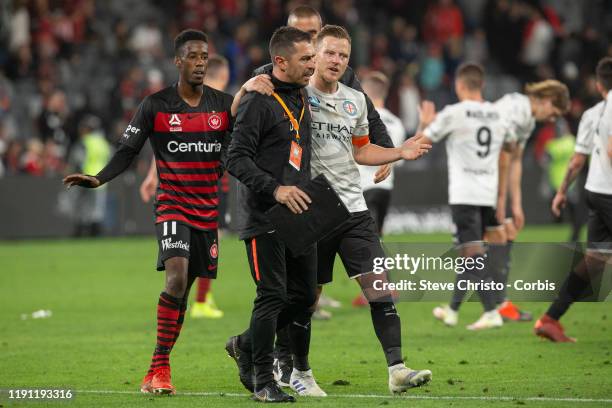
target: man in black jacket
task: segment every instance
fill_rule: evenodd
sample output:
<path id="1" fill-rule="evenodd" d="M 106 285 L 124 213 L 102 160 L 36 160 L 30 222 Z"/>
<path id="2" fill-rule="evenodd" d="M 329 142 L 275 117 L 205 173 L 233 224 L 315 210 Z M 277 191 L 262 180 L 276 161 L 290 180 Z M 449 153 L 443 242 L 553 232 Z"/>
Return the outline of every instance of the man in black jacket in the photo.
<path id="1" fill-rule="evenodd" d="M 299 187 L 310 181 L 311 135 L 311 119 L 304 89 L 314 71 L 314 51 L 309 34 L 291 27 L 282 27 L 275 32 L 270 41 L 270 52 L 273 63 L 271 78 L 275 91 L 271 97 L 254 92 L 245 95 L 240 102 L 227 160 L 228 171 L 241 182 L 238 201 L 245 219 L 240 229 L 240 239 L 245 241 L 249 264 L 257 289 L 250 326 L 243 334 L 230 338 L 226 346 L 227 353 L 238 362 L 241 383 L 254 392 L 254 399 L 266 402 L 294 402 L 294 398 L 281 390 L 274 380 L 272 369 L 274 340 L 276 329 L 286 326 L 289 322 L 303 323 L 303 330 L 291 330 L 291 336 L 310 336 L 308 324 L 315 299 L 316 283 L 316 245 L 305 249 L 301 255 L 295 257 L 278 237 L 264 212 L 277 203 L 285 204 L 295 214 L 307 210 L 310 199 Z M 308 354 L 296 349 L 297 355 Z M 302 340 L 295 343 L 308 344 Z"/>
<path id="2" fill-rule="evenodd" d="M 313 8 L 307 5 L 302 5 L 293 9 L 290 13 L 288 18 L 287 25 L 309 33 L 313 39 L 322 28 L 322 19 L 319 13 Z M 274 90 L 274 85 L 269 78 L 272 71 L 272 62 L 256 69 L 253 73 L 253 77 L 244 84 L 235 97 L 232 107 L 232 112 L 235 113 L 240 100 L 247 92 L 255 91 L 271 95 Z M 371 143 L 384 147 L 394 147 L 390 137 L 384 124 L 374 106 L 370 98 L 366 94 L 366 101 L 368 113 L 368 124 L 370 131 L 370 139 Z M 341 83 L 359 91 L 364 92 L 360 83 L 351 67 L 347 67 L 345 72 L 340 81 Z M 385 179 L 390 175 L 391 165 L 383 165 L 376 171 L 374 182 L 379 183 Z"/>

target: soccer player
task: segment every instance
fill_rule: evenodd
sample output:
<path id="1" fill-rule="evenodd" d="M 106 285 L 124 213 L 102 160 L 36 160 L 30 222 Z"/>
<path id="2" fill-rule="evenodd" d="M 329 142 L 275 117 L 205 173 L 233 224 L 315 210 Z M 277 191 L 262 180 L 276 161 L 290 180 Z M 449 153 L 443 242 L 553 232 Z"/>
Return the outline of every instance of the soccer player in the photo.
<path id="1" fill-rule="evenodd" d="M 484 70 L 479 64 L 465 63 L 457 68 L 455 83 L 455 92 L 460 102 L 447 106 L 435 116 L 431 103 L 424 103 L 421 116 L 421 126 L 426 141 L 437 142 L 446 139 L 449 184 L 448 189 L 449 200 L 455 231 L 455 241 L 459 246 L 460 256 L 474 259 L 476 264 L 486 256 L 486 266 L 482 268 L 475 267 L 457 275 L 455 288 L 450 305 L 435 308 L 433 312 L 435 317 L 449 326 L 455 326 L 458 321 L 458 312 L 466 292 L 462 288 L 466 282 L 490 282 L 499 272 L 503 259 L 501 251 L 506 240 L 504 228 L 496 218 L 495 208 L 498 196 L 498 183 L 499 171 L 506 171 L 498 168 L 498 160 L 502 148 L 508 149 L 512 147 L 507 130 L 507 126 L 498 109 L 493 104 L 483 100 Z M 490 290 L 477 290 L 485 313 L 475 322 L 468 326 L 468 330 L 479 330 L 503 326 L 503 320 L 496 309 L 495 296 Z M 485 231 L 488 237 L 488 250 L 483 243 Z"/>
<path id="2" fill-rule="evenodd" d="M 427 370 L 413 370 L 405 366 L 401 350 L 401 324 L 391 293 L 373 290 L 372 282 L 382 277 L 373 273 L 374 257 L 385 257 L 375 223 L 367 207 L 360 184 L 360 178 L 357 164 L 370 165 L 388 164 L 401 159 L 412 160 L 419 158 L 429 150 L 430 145 L 422 143 L 417 137 L 407 141 L 396 148 L 385 148 L 369 143 L 368 112 L 364 93 L 348 87 L 339 81 L 344 74 L 350 57 L 351 40 L 346 30 L 339 26 L 327 25 L 316 35 L 316 69 L 308 87 L 308 99 L 312 113 L 312 169 L 313 177 L 324 174 L 351 213 L 350 219 L 317 244 L 317 268 L 318 294 L 322 291 L 323 285 L 331 283 L 335 256 L 339 255 L 350 278 L 356 279 L 370 303 L 373 326 L 386 358 L 389 376 L 388 383 L 390 391 L 397 393 L 427 383 L 431 378 L 431 372 Z M 290 387 L 300 395 L 325 396 L 314 380 L 306 355 L 294 356 L 294 365 L 290 381 Z"/>
<path id="3" fill-rule="evenodd" d="M 322 19 L 319 13 L 313 8 L 307 5 L 300 5 L 291 11 L 288 18 L 287 25 L 293 27 L 310 34 L 313 40 L 322 27 Z M 253 71 L 254 76 L 243 85 L 235 96 L 231 111 L 235 113 L 242 96 L 249 92 L 256 91 L 270 96 L 275 89 L 269 77 L 272 71 L 272 64 L 267 64 Z M 292 372 L 292 363 L 287 330 L 281 330 L 278 334 L 275 352 L 276 356 L 274 366 L 275 376 L 281 385 L 287 386 Z M 365 95 L 368 112 L 368 124 L 370 131 L 370 138 L 372 143 L 385 147 L 393 147 L 393 144 L 379 115 L 368 96 Z M 331 313 L 321 308 L 323 302 L 332 307 L 338 307 L 340 303 L 333 299 L 321 296 L 317 305 L 314 315 L 320 319 L 331 319 Z M 340 79 L 341 83 L 359 91 L 363 91 L 359 82 L 351 68 L 348 66 Z M 389 176 L 391 169 L 390 165 L 384 165 L 379 167 L 375 175 L 376 184 Z"/>
<path id="4" fill-rule="evenodd" d="M 215 319 L 223 317 L 223 311 L 218 308 L 210 291 L 211 279 L 200 277 L 197 281 L 197 289 L 195 301 L 191 307 L 190 316 L 193 318 L 206 318 Z M 209 57 L 204 84 L 218 91 L 224 92 L 229 82 L 229 68 L 227 60 L 223 56 L 217 55 L 213 55 Z M 153 158 L 147 175 L 139 189 L 140 195 L 143 201 L 147 203 L 155 193 L 159 182 L 155 158 Z M 223 183 L 225 178 L 228 178 L 225 172 L 220 182 L 218 217 L 221 228 L 222 226 L 227 206 L 228 193 L 223 191 Z"/>
<path id="5" fill-rule="evenodd" d="M 175 39 L 175 64 L 179 72 L 179 78 L 177 83 L 145 98 L 119 141 L 120 147 L 105 168 L 96 175 L 71 174 L 63 180 L 68 187 L 77 185 L 88 188 L 96 188 L 112 180 L 127 168 L 149 138 L 153 150 L 160 179 L 155 202 L 156 230 L 159 249 L 157 269 L 166 271 L 165 290 L 160 295 L 157 308 L 157 341 L 150 367 L 141 384 L 142 393 L 175 394 L 175 388 L 171 383 L 170 354 L 182 328 L 190 287 L 197 277 L 216 278 L 219 248 L 217 241 L 218 210 L 217 182 L 222 173 L 221 160 L 228 144 L 231 127 L 231 96 L 213 89 L 203 84 L 208 62 L 208 46 L 206 33 L 194 30 L 184 30 Z"/>
<path id="6" fill-rule="evenodd" d="M 309 34 L 291 27 L 283 27 L 275 31 L 270 41 L 269 50 L 273 65 L 271 76 L 275 91 L 272 96 L 252 92 L 245 95 L 240 102 L 236 123 L 228 153 L 228 171 L 239 181 L 238 200 L 245 220 L 238 234 L 245 243 L 251 274 L 256 285 L 256 294 L 249 328 L 239 336 L 230 337 L 225 349 L 238 365 L 240 380 L 246 388 L 254 392 L 253 399 L 264 402 L 294 402 L 295 398 L 281 390 L 273 377 L 273 357 L 274 339 L 277 328 L 282 328 L 292 322 L 296 329 L 291 331 L 292 336 L 302 337 L 310 335 L 308 324 L 315 301 L 316 283 L 316 248 L 314 244 L 298 255 L 294 255 L 277 235 L 265 212 L 279 202 L 295 213 L 306 211 L 311 200 L 298 186 L 309 183 L 311 170 L 311 117 L 303 91 L 314 70 L 314 51 Z M 301 355 L 301 351 L 295 348 L 294 353 Z"/>
<path id="7" fill-rule="evenodd" d="M 391 193 L 393 188 L 393 172 L 391 172 L 388 178 L 378 183 L 375 175 L 376 169 L 371 166 L 363 166 L 358 166 L 361 178 L 361 185 L 363 190 L 366 203 L 376 222 L 378 234 L 381 236 L 391 197 Z M 389 87 L 389 80 L 382 72 L 372 72 L 365 77 L 362 83 L 364 93 L 370 96 L 374 105 L 390 135 L 394 146 L 400 146 L 406 138 L 406 132 L 400 119 L 384 107 Z"/>
<path id="8" fill-rule="evenodd" d="M 585 189 L 587 193 L 587 204 L 589 208 L 588 231 L 588 246 L 585 258 L 569 275 L 561 287 L 558 295 L 545 314 L 537 320 L 534 329 L 535 334 L 555 342 L 575 342 L 575 339 L 568 337 L 559 321 L 574 301 L 580 300 L 584 295 L 588 294 L 590 279 L 601 273 L 612 252 L 612 58 L 606 57 L 599 61 L 596 70 L 597 88 L 604 100 L 584 112 L 579 125 L 574 156 L 569 163 L 566 175 L 552 203 L 552 212 L 558 217 L 565 204 L 567 191 L 582 169 L 590 154 L 591 158 Z"/>
<path id="9" fill-rule="evenodd" d="M 393 170 L 387 179 L 377 183 L 376 168 L 371 166 L 358 166 L 361 178 L 361 185 L 366 203 L 376 223 L 379 237 L 382 237 L 383 228 L 388 209 L 390 203 L 393 186 Z M 394 145 L 398 146 L 402 144 L 406 137 L 406 132 L 400 119 L 384 107 L 389 87 L 389 80 L 382 72 L 372 72 L 366 76 L 362 82 L 364 93 L 370 96 L 374 105 L 387 129 Z M 368 306 L 368 301 L 362 293 L 353 300 L 352 304 L 356 307 Z"/>
<path id="10" fill-rule="evenodd" d="M 510 267 L 510 254 L 513 242 L 524 225 L 525 218 L 522 206 L 522 192 L 521 188 L 522 168 L 522 160 L 526 143 L 535 127 L 536 122 L 553 122 L 569 110 L 569 92 L 566 86 L 557 80 L 546 80 L 540 82 L 529 84 L 525 87 L 525 94 L 515 93 L 507 94 L 494 103 L 501 111 L 503 116 L 508 119 L 511 133 L 517 142 L 516 148 L 511 152 L 503 152 L 500 156 L 500 166 L 509 168 L 507 180 L 500 180 L 500 193 L 497 205 L 497 213 L 498 219 L 504 219 L 506 212 L 507 193 L 510 193 L 510 211 L 511 217 L 505 218 L 504 224 L 508 241 L 505 251 L 506 265 L 500 277 L 501 282 L 505 285 L 507 281 Z M 498 292 L 497 298 L 498 310 L 504 319 L 514 321 L 528 321 L 533 320 L 531 314 L 521 310 L 506 298 L 506 290 Z"/>

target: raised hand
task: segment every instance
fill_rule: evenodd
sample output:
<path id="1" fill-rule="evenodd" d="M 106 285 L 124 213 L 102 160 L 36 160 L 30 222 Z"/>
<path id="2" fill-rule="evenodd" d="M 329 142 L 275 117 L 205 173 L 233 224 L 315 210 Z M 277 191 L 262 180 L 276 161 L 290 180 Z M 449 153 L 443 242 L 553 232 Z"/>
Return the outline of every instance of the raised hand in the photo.
<path id="1" fill-rule="evenodd" d="M 418 134 L 410 138 L 405 141 L 400 147 L 400 153 L 402 158 L 406 160 L 415 160 L 419 158 L 430 150 L 432 146 L 426 138 L 422 134 Z"/>
<path id="2" fill-rule="evenodd" d="M 419 124 L 419 129 L 423 130 L 433 122 L 436 116 L 435 106 L 433 102 L 429 101 L 423 101 L 420 106 L 418 110 L 420 123 Z"/>

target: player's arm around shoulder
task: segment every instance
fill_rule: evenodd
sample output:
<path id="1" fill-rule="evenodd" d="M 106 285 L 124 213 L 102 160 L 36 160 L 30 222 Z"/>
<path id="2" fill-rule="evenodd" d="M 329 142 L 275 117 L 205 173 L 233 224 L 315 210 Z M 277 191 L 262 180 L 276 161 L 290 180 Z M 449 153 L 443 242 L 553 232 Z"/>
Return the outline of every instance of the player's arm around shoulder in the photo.
<path id="1" fill-rule="evenodd" d="M 250 92 L 254 92 L 266 95 L 271 96 L 274 91 L 274 86 L 271 80 L 270 75 L 263 73 L 251 77 L 247 82 L 245 82 L 236 94 L 233 99 L 231 106 L 231 112 L 233 117 L 237 116 L 238 109 L 241 100 L 246 94 Z"/>

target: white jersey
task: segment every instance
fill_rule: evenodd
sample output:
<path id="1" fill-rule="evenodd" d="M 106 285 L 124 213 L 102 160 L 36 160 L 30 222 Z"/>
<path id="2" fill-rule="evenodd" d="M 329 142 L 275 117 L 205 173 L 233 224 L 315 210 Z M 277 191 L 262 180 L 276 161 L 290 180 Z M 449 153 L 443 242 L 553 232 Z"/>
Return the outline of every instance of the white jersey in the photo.
<path id="1" fill-rule="evenodd" d="M 331 94 L 324 93 L 311 86 L 307 86 L 308 98 L 312 116 L 312 149 L 311 166 L 313 178 L 321 174 L 325 175 L 350 212 L 366 211 L 367 207 L 360 184 L 360 176 L 358 168 L 353 156 L 353 144 L 367 142 L 369 133 L 367 114 L 367 108 L 364 94 L 339 82 L 337 91 Z"/>
<path id="2" fill-rule="evenodd" d="M 612 109 L 608 108 L 612 105 L 612 92 L 608 94 L 607 100 L 602 101 L 593 107 L 584 112 L 579 125 L 576 143 L 575 152 L 591 156 L 591 159 L 585 189 L 592 192 L 609 195 L 612 195 L 612 162 L 607 154 L 608 137 L 612 134 Z"/>
<path id="3" fill-rule="evenodd" d="M 521 148 L 524 148 L 535 127 L 536 123 L 535 119 L 532 114 L 529 97 L 519 93 L 510 93 L 497 100 L 495 104 L 499 110 L 505 121 L 507 121 L 510 133 L 514 136 L 516 141 Z"/>
<path id="4" fill-rule="evenodd" d="M 387 130 L 393 144 L 396 147 L 400 146 L 403 142 L 405 138 L 405 130 L 401 120 L 391 112 L 385 108 L 376 108 L 379 115 Z M 374 176 L 379 166 L 372 166 L 358 165 L 359 170 L 361 177 L 361 185 L 363 190 L 365 191 L 372 188 L 379 188 L 389 190 L 393 189 L 393 168 L 388 178 L 377 184 L 373 183 Z"/>
<path id="5" fill-rule="evenodd" d="M 497 202 L 498 184 L 498 160 L 504 142 L 509 141 L 512 136 L 508 131 L 508 125 L 496 105 L 489 102 L 464 101 L 447 106 L 437 114 L 435 119 L 423 132 L 433 142 L 438 142 L 445 138 L 448 164 L 448 186 L 449 204 L 457 204 L 495 207 Z"/>

